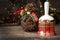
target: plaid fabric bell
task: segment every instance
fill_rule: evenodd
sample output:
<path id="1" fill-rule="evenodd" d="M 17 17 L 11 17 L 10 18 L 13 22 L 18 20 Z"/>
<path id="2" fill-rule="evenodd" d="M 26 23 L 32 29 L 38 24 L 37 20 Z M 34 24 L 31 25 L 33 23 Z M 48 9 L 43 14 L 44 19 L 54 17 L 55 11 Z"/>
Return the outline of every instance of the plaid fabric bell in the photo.
<path id="1" fill-rule="evenodd" d="M 45 37 L 52 36 L 56 35 L 54 25 L 54 21 L 52 21 L 52 22 L 48 20 L 43 20 L 45 21 L 41 21 L 39 22 L 38 31 L 38 35 L 43 36 L 47 36 Z"/>

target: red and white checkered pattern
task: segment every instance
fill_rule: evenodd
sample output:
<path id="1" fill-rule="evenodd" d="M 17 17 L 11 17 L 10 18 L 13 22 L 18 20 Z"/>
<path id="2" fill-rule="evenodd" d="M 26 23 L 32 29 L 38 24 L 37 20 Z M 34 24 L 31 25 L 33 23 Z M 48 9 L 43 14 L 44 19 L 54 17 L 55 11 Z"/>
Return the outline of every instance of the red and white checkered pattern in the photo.
<path id="1" fill-rule="evenodd" d="M 55 27 L 54 21 L 50 22 L 52 21 L 44 20 L 44 21 L 40 22 L 42 21 L 39 21 L 38 33 L 39 36 L 47 36 L 45 37 L 50 36 L 55 36 L 56 35 L 55 30 L 54 26 Z"/>

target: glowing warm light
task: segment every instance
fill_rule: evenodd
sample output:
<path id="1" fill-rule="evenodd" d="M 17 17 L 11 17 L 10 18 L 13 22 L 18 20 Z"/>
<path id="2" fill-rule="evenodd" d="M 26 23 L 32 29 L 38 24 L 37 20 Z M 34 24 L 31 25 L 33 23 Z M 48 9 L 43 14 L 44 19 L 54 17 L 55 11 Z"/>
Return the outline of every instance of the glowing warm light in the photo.
<path id="1" fill-rule="evenodd" d="M 55 14 L 52 14 L 54 13 L 50 14 L 52 16 Z"/>
<path id="2" fill-rule="evenodd" d="M 56 8 L 53 9 L 56 10 Z"/>
<path id="3" fill-rule="evenodd" d="M 52 7 L 49 9 L 54 10 Z"/>
<path id="4" fill-rule="evenodd" d="M 29 10 L 27 13 L 28 14 L 30 14 Z"/>
<path id="5" fill-rule="evenodd" d="M 43 7 L 41 3 L 40 7 Z"/>
<path id="6" fill-rule="evenodd" d="M 40 33 L 40 36 L 45 36 L 45 34 L 42 30 Z"/>
<path id="7" fill-rule="evenodd" d="M 7 8 L 4 9 L 7 10 Z"/>

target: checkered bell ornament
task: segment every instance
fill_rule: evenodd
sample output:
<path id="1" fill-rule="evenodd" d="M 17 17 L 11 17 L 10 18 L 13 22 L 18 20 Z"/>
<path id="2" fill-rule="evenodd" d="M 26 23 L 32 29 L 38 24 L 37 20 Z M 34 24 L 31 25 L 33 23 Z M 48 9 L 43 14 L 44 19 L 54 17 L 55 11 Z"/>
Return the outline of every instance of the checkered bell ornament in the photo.
<path id="1" fill-rule="evenodd" d="M 55 27 L 54 18 L 49 15 L 48 16 L 49 8 L 49 2 L 47 1 L 44 3 L 45 15 L 41 16 L 39 19 L 38 32 L 38 36 L 49 37 L 47 36 L 51 37 L 49 36 L 55 36 L 56 35 L 55 31 Z"/>

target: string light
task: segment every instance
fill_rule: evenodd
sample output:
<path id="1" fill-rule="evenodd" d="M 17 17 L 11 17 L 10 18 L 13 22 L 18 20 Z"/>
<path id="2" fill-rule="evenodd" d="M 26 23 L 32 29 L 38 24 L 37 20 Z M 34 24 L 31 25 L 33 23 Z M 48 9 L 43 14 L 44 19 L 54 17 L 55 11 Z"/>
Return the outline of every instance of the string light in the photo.
<path id="1" fill-rule="evenodd" d="M 12 6 L 17 6 L 15 4 Z"/>
<path id="2" fill-rule="evenodd" d="M 7 8 L 4 9 L 7 10 Z"/>
<path id="3" fill-rule="evenodd" d="M 49 15 L 53 16 L 55 14 L 52 13 Z"/>
<path id="4" fill-rule="evenodd" d="M 13 3 L 10 4 L 13 5 Z"/>
<path id="5" fill-rule="evenodd" d="M 14 7 L 11 8 L 14 9 Z"/>

